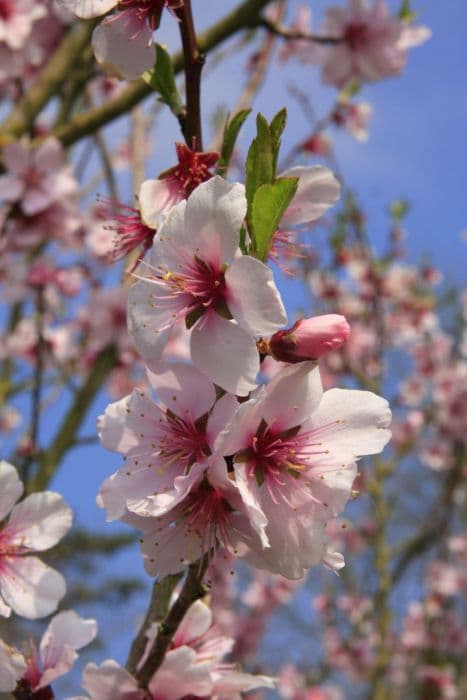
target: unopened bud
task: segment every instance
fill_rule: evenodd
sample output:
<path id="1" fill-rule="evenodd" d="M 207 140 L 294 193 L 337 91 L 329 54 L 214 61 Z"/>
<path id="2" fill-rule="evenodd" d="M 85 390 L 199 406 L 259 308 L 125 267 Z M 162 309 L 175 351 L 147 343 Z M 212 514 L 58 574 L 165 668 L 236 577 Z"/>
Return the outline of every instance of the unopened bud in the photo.
<path id="1" fill-rule="evenodd" d="M 342 346 L 349 336 L 350 332 L 350 327 L 344 316 L 334 314 L 330 314 L 299 320 L 289 329 L 278 331 L 270 338 L 269 345 L 272 356 L 277 360 L 292 363 L 317 359 L 323 355 Z"/>

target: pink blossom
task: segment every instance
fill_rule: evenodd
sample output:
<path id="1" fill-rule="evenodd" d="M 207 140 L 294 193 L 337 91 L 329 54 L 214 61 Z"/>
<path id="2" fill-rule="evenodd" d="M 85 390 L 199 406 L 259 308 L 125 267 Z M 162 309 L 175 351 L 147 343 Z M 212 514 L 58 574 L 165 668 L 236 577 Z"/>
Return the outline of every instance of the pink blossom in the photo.
<path id="1" fill-rule="evenodd" d="M 64 165 L 64 159 L 63 148 L 57 139 L 50 137 L 43 142 L 36 150 L 32 151 L 23 143 L 12 143 L 3 148 L 3 160 L 8 173 L 0 176 L 0 186 L 1 198 L 9 202 L 20 201 L 23 212 L 28 215 L 34 215 L 44 210 L 52 204 L 73 195 L 77 190 L 77 184 L 69 167 Z"/>
<path id="2" fill-rule="evenodd" d="M 23 486 L 14 467 L 3 460 L 0 464 L 0 522 L 10 513 L 9 520 L 4 524 L 0 532 L 0 614 L 9 617 L 12 608 L 18 615 L 32 619 L 43 617 L 54 611 L 65 592 L 65 582 L 63 576 L 30 553 L 47 550 L 55 545 L 70 529 L 72 516 L 71 511 L 59 494 L 51 492 L 43 492 L 31 494 L 18 504 L 14 505 L 23 492 Z"/>
<path id="3" fill-rule="evenodd" d="M 130 395 L 107 407 L 105 414 L 99 418 L 98 424 L 100 437 L 105 447 L 125 455 L 125 464 L 120 470 L 105 481 L 100 490 L 100 504 L 107 508 L 108 519 L 121 518 L 126 508 L 142 516 L 162 515 L 184 498 L 191 488 L 193 476 L 189 473 L 194 464 L 207 466 L 217 436 L 234 413 L 237 403 L 234 397 L 226 395 L 216 402 L 215 386 L 194 367 L 176 363 L 169 366 L 158 366 L 158 373 L 148 372 L 148 378 L 159 399 L 160 407 L 153 403 L 144 391 L 136 390 Z"/>
<path id="4" fill-rule="evenodd" d="M 27 0 L 0 0 L 0 42 L 5 42 L 11 49 L 16 50 L 22 49 L 30 34 L 34 22 L 46 14 L 46 8 L 37 2 L 32 4 Z"/>
<path id="5" fill-rule="evenodd" d="M 153 246 L 148 264 L 139 267 L 139 280 L 131 287 L 129 295 L 129 329 L 138 350 L 146 361 L 154 361 L 160 358 L 170 329 L 177 320 L 183 320 L 191 330 L 191 356 L 194 364 L 214 382 L 231 393 L 245 395 L 254 388 L 259 365 L 255 336 L 272 333 L 286 323 L 285 311 L 269 268 L 257 259 L 239 252 L 240 231 L 246 212 L 246 200 L 243 186 L 239 184 L 230 185 L 219 177 L 215 177 L 197 187 L 186 202 L 181 202 L 170 211 Z"/>
<path id="6" fill-rule="evenodd" d="M 279 361 L 293 363 L 316 359 L 329 352 L 337 349 L 343 345 L 349 337 L 350 328 L 344 316 L 333 314 L 298 320 L 290 329 L 278 331 L 269 339 L 269 347 L 274 358 Z"/>
<path id="7" fill-rule="evenodd" d="M 321 30 L 323 34 L 340 40 L 336 44 L 324 47 L 322 68 L 324 82 L 342 88 L 351 81 L 375 81 L 401 73 L 406 59 L 406 47 L 411 44 L 402 39 L 405 25 L 400 19 L 391 15 L 384 0 L 375 0 L 371 6 L 365 0 L 348 0 L 347 7 L 332 7 L 328 9 Z"/>
<path id="8" fill-rule="evenodd" d="M 368 138 L 368 132 L 367 127 L 373 113 L 373 109 L 371 104 L 364 102 L 359 103 L 341 99 L 338 102 L 331 115 L 332 123 L 344 128 L 359 141 L 366 141 Z"/>
<path id="9" fill-rule="evenodd" d="M 390 412 L 386 401 L 369 392 L 332 389 L 323 393 L 318 369 L 309 361 L 283 369 L 255 397 L 240 405 L 232 422 L 220 436 L 216 447 L 221 454 L 232 456 L 236 481 L 259 541 L 250 545 L 256 551 L 247 558 L 256 565 L 289 578 L 301 578 L 306 570 L 327 556 L 324 522 L 341 512 L 349 496 L 356 473 L 355 461 L 358 455 L 380 453 L 390 436 L 389 430 Z M 334 566 L 342 564 L 335 557 L 328 562 Z"/>

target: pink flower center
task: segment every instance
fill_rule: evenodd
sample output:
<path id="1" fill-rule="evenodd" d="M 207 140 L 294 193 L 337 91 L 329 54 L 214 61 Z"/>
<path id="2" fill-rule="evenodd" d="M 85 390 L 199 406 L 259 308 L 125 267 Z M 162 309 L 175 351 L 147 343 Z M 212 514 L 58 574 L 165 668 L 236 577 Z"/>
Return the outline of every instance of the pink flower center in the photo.
<path id="1" fill-rule="evenodd" d="M 14 0 L 0 0 L 0 19 L 6 21 L 10 19 L 15 13 L 15 5 Z"/>
<path id="2" fill-rule="evenodd" d="M 189 467 L 193 464 L 204 459 L 210 452 L 207 442 L 204 426 L 205 422 L 204 418 L 201 418 L 196 421 L 190 420 L 189 418 L 183 419 L 169 410 L 165 413 L 166 419 L 166 423 L 160 425 L 166 434 L 161 437 L 159 441 L 159 447 L 160 451 L 159 455 L 161 464 L 166 467 L 176 464 L 183 468 L 185 474 Z"/>
<path id="3" fill-rule="evenodd" d="M 216 490 L 207 480 L 203 480 L 195 491 L 191 492 L 184 501 L 182 507 L 182 519 L 187 533 L 194 535 L 200 540 L 202 553 L 204 554 L 216 548 L 219 543 L 227 549 L 231 549 L 231 531 L 230 516 L 232 512 L 232 508 L 220 491 Z"/>
<path id="4" fill-rule="evenodd" d="M 117 201 L 107 200 L 103 199 L 105 209 L 103 215 L 111 220 L 107 228 L 115 232 L 111 257 L 112 263 L 120 260 L 127 256 L 131 251 L 141 247 L 141 254 L 135 262 L 135 266 L 152 244 L 155 233 L 155 231 L 144 224 L 141 218 L 139 210 L 133 207 L 129 206 Z"/>
<path id="5" fill-rule="evenodd" d="M 367 45 L 369 40 L 369 28 L 367 24 L 359 22 L 348 24 L 345 30 L 343 38 L 352 50 L 356 51 L 364 49 Z"/>

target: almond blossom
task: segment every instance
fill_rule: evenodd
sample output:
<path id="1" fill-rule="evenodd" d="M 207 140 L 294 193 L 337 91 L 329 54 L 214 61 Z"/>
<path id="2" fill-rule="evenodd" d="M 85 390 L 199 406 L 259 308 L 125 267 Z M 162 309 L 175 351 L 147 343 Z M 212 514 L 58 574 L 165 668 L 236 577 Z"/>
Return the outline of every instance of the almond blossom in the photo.
<path id="1" fill-rule="evenodd" d="M 13 665 L 17 670 L 15 674 L 15 683 L 9 682 L 9 690 L 14 690 L 16 686 L 16 681 L 20 682 L 22 691 L 27 691 L 38 697 L 42 697 L 39 691 L 43 691 L 44 697 L 48 696 L 46 690 L 54 680 L 70 671 L 78 657 L 76 651 L 87 645 L 95 638 L 98 628 L 94 619 L 83 619 L 72 610 L 59 612 L 53 617 L 42 637 L 38 650 L 34 641 L 28 641 L 25 645 L 26 650 L 24 656 L 19 650 L 5 647 L 0 639 L 0 678 L 8 674 L 8 664 Z M 2 655 L 2 646 L 6 651 L 6 660 Z M 5 689 L 1 686 L 0 680 L 0 691 Z"/>
<path id="2" fill-rule="evenodd" d="M 216 176 L 196 188 L 186 202 L 181 202 L 170 211 L 153 246 L 148 264 L 138 267 L 139 280 L 131 287 L 129 295 L 129 330 L 140 353 L 147 362 L 160 359 L 170 329 L 177 320 L 183 320 L 191 329 L 191 356 L 194 364 L 214 382 L 231 393 L 245 395 L 254 388 L 259 365 L 255 336 L 271 334 L 286 322 L 285 311 L 269 268 L 257 259 L 240 253 L 240 232 L 246 213 L 246 200 L 243 186 L 239 183 L 231 185 Z"/>
<path id="3" fill-rule="evenodd" d="M 256 396 L 240 405 L 233 420 L 219 437 L 215 447 L 220 453 L 233 458 L 236 483 L 250 515 L 251 522 L 259 540 L 248 545 L 255 550 L 247 558 L 255 565 L 293 579 L 302 577 L 305 570 L 322 560 L 333 568 L 342 566 L 341 557 L 327 550 L 324 528 L 325 521 L 341 512 L 349 496 L 356 473 L 356 460 L 359 455 L 380 453 L 389 438 L 390 412 L 386 401 L 370 392 L 335 389 L 323 392 L 318 368 L 313 363 L 303 362 L 278 372 L 266 388 L 261 389 Z"/>
<path id="4" fill-rule="evenodd" d="M 31 554 L 52 548 L 71 528 L 72 513 L 59 494 L 50 491 L 31 494 L 19 503 L 15 504 L 22 495 L 23 486 L 14 467 L 5 461 L 0 461 L 0 523 L 10 514 L 0 531 L 0 615 L 8 617 L 12 610 L 19 615 L 32 619 L 43 617 L 54 611 L 65 592 L 65 582 L 61 574 Z"/>
<path id="5" fill-rule="evenodd" d="M 86 19 L 98 17 L 116 9 L 116 12 L 105 18 L 94 31 L 92 40 L 94 52 L 98 62 L 109 68 L 119 76 L 129 80 L 139 77 L 143 72 L 152 68 L 155 62 L 155 57 L 152 39 L 154 31 L 159 25 L 162 11 L 165 7 L 172 11 L 183 6 L 183 0 L 59 0 L 59 3 L 80 17 Z"/>
<path id="6" fill-rule="evenodd" d="M 149 382 L 158 395 L 160 406 L 151 401 L 144 391 L 137 389 L 130 395 L 108 406 L 98 422 L 99 435 L 104 446 L 125 455 L 125 464 L 120 470 L 105 481 L 100 490 L 99 502 L 107 509 L 108 520 L 122 517 L 126 508 L 140 515 L 162 515 L 184 498 L 191 487 L 193 478 L 197 479 L 197 470 L 190 471 L 194 465 L 206 465 L 213 450 L 214 443 L 220 431 L 231 418 L 237 405 L 235 397 L 226 395 L 217 401 L 214 385 L 194 367 L 179 363 L 160 365 L 157 373 L 148 371 Z"/>
<path id="7" fill-rule="evenodd" d="M 28 215 L 33 215 L 43 211 L 51 205 L 61 200 L 65 200 L 77 192 L 77 184 L 70 167 L 65 165 L 63 149 L 59 141 L 53 137 L 49 137 L 34 151 L 30 150 L 26 144 L 20 142 L 8 144 L 3 150 L 3 160 L 7 173 L 0 176 L 0 198 L 9 202 L 21 201 L 21 207 L 23 212 Z"/>

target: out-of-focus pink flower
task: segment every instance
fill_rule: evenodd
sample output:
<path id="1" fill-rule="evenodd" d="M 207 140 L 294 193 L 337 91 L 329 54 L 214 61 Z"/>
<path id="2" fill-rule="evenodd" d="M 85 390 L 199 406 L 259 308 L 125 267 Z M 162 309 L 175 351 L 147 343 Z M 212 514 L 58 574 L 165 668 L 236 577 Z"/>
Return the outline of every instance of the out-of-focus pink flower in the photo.
<path id="1" fill-rule="evenodd" d="M 366 141 L 368 137 L 368 131 L 367 127 L 373 112 L 372 105 L 365 102 L 357 103 L 353 103 L 347 100 L 340 100 L 337 104 L 332 113 L 331 118 L 334 124 L 345 129 L 359 141 Z"/>
<path id="2" fill-rule="evenodd" d="M 14 691 L 19 681 L 26 669 L 26 663 L 23 656 L 19 650 L 6 644 L 0 638 L 0 692 L 5 693 Z"/>
<path id="3" fill-rule="evenodd" d="M 293 363 L 318 359 L 323 355 L 340 347 L 346 342 L 350 333 L 350 327 L 344 316 L 331 314 L 298 320 L 290 329 L 278 331 L 269 339 L 269 347 L 274 358 L 279 361 Z"/>

